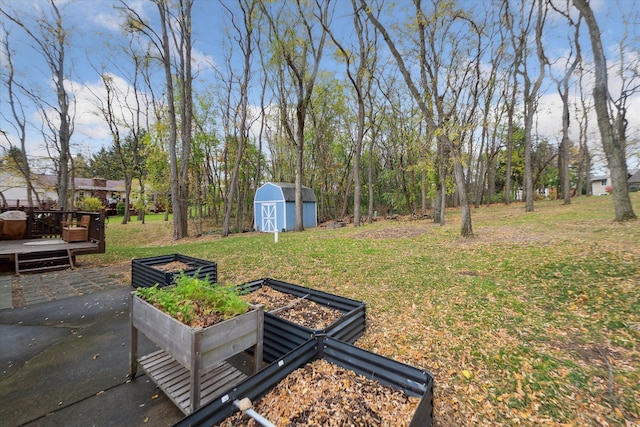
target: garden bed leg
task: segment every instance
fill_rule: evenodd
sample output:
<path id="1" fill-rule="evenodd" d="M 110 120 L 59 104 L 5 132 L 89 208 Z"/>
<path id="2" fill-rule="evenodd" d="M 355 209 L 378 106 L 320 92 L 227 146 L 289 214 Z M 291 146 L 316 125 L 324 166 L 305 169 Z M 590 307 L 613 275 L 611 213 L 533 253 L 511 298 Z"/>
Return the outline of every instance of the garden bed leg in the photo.
<path id="1" fill-rule="evenodd" d="M 258 324 L 257 333 L 257 341 L 254 348 L 254 373 L 256 373 L 262 369 L 263 361 L 263 351 L 264 329 L 264 306 L 260 304 L 257 317 Z"/>
<path id="2" fill-rule="evenodd" d="M 138 362 L 138 332 L 137 328 L 133 326 L 133 320 L 131 323 L 131 341 L 130 364 L 130 368 L 128 378 L 130 380 L 134 379 L 137 372 Z"/>
<path id="3" fill-rule="evenodd" d="M 190 385 L 191 413 L 200 407 L 200 399 L 201 389 L 200 385 L 201 367 L 201 347 L 200 349 L 201 334 L 192 334 L 191 346 L 192 344 L 191 352 L 194 356 L 191 361 L 191 383 Z"/>

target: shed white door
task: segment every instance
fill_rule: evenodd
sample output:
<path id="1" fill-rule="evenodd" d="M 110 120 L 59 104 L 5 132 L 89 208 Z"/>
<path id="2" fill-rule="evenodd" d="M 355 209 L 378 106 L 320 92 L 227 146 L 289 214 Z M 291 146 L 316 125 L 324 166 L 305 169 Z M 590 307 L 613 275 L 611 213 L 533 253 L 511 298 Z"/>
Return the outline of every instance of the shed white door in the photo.
<path id="1" fill-rule="evenodd" d="M 275 232 L 277 228 L 276 223 L 277 225 L 276 218 L 276 203 L 261 203 L 262 221 L 262 225 L 261 229 L 265 232 Z"/>

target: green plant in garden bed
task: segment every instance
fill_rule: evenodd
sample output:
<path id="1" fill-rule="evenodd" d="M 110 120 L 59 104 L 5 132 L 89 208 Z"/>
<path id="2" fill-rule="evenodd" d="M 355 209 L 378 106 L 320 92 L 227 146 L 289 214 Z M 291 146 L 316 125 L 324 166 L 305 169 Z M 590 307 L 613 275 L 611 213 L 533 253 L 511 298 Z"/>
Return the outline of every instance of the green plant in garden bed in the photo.
<path id="1" fill-rule="evenodd" d="M 238 294 L 233 287 L 217 285 L 212 285 L 208 280 L 190 276 L 180 273 L 176 278 L 176 285 L 169 287 L 159 288 L 157 284 L 152 287 L 144 288 L 138 288 L 136 295 L 180 321 L 192 327 L 205 327 L 247 312 L 249 307 L 248 303 L 239 298 Z"/>

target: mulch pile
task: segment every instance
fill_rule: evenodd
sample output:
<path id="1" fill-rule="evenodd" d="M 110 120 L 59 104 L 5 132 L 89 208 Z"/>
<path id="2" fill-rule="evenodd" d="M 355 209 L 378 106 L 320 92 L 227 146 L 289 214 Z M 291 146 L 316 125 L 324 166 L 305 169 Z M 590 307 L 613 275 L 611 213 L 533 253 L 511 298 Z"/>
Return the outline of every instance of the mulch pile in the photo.
<path id="1" fill-rule="evenodd" d="M 406 394 L 391 387 L 382 385 L 350 370 L 342 368 L 321 358 L 294 371 L 277 384 L 272 391 L 253 404 L 252 409 L 278 426 L 408 426 L 418 406 L 420 399 Z M 240 426 L 259 426 L 252 418 L 238 411 L 218 425 L 223 427 Z"/>

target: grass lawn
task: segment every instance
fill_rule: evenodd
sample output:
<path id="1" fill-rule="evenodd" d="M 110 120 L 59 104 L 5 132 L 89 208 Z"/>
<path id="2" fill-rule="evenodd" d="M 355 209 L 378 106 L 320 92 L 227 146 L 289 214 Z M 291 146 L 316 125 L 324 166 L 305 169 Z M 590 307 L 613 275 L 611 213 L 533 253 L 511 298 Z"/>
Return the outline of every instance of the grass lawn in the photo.
<path id="1" fill-rule="evenodd" d="M 640 419 L 640 221 L 615 224 L 611 197 L 576 198 L 566 207 L 559 201 L 537 202 L 534 213 L 525 213 L 523 203 L 472 210 L 475 239 L 459 238 L 459 211 L 449 210 L 445 227 L 426 220 L 379 221 L 370 225 L 330 230 L 323 228 L 279 234 L 278 244 L 270 234 L 249 233 L 221 239 L 216 234 L 171 242 L 171 223 L 162 222 L 162 216 L 148 217 L 145 225 L 135 221 L 124 226 L 112 217 L 107 230 L 107 254 L 83 257 L 82 264 L 124 263 L 136 258 L 176 252 L 217 262 L 219 282 L 237 284 L 266 276 L 367 302 L 367 325 L 364 336 L 356 342 L 357 346 L 432 372 L 435 378 L 435 425 L 633 425 Z M 635 211 L 640 216 L 640 193 L 631 193 Z"/>

